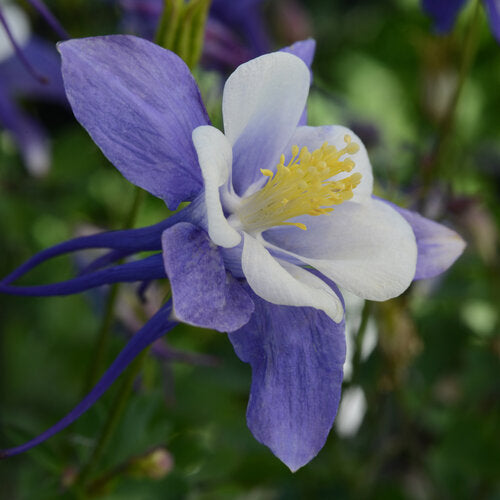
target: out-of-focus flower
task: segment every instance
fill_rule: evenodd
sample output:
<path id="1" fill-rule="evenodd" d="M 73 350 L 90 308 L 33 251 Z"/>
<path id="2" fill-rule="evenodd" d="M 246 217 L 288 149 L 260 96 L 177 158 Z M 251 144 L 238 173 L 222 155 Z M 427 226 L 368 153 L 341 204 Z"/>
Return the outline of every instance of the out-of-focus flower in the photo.
<path id="1" fill-rule="evenodd" d="M 212 0 L 209 16 L 205 28 L 205 36 L 202 61 L 205 66 L 218 69 L 231 69 L 254 57 L 269 51 L 270 45 L 261 14 L 261 8 L 262 0 Z M 164 6 L 164 0 L 118 0 L 125 14 L 123 22 L 125 29 L 153 41 Z"/>
<path id="2" fill-rule="evenodd" d="M 67 417 L 32 441 L 2 453 L 4 457 L 24 451 L 55 434 L 89 408 L 133 358 L 178 321 L 228 333 L 238 357 L 252 365 L 253 377 L 247 419 L 250 431 L 293 471 L 310 461 L 324 445 L 339 406 L 345 351 L 343 301 L 336 284 L 363 298 L 381 301 L 404 292 L 414 278 L 429 277 L 447 269 L 457 256 L 455 239 L 443 238 L 450 230 L 372 196 L 373 174 L 364 146 L 353 133 L 341 126 L 305 127 L 304 113 L 311 77 L 306 61 L 312 61 L 314 41 L 297 43 L 286 51 L 267 54 L 240 66 L 226 81 L 223 98 L 224 133 L 210 125 L 196 84 L 180 57 L 149 42 L 130 36 L 112 36 L 69 41 L 60 45 L 66 91 L 76 117 L 115 166 L 130 181 L 165 201 L 171 210 L 184 200 L 192 203 L 168 219 L 148 228 L 99 234 L 66 242 L 36 255 L 4 280 L 0 292 L 24 295 L 64 295 L 115 282 L 152 280 L 169 276 L 173 297 L 131 340 L 95 388 Z M 111 249 L 91 272 L 64 283 L 30 287 L 11 286 L 13 281 L 44 260 L 70 251 L 95 247 Z M 157 252 L 141 260 L 105 268 L 120 258 L 145 250 Z"/>
<path id="3" fill-rule="evenodd" d="M 107 494 L 111 486 L 118 476 L 125 475 L 139 479 L 146 478 L 154 480 L 160 480 L 167 476 L 172 470 L 174 466 L 174 458 L 170 452 L 164 447 L 157 447 L 143 454 L 129 458 L 126 462 L 120 464 L 95 480 L 90 485 L 88 489 L 89 493 L 92 497 Z M 78 478 L 78 470 L 74 467 L 70 467 L 63 471 L 61 481 L 61 485 L 66 489 L 73 486 Z"/>
<path id="4" fill-rule="evenodd" d="M 431 16 L 434 22 L 436 33 L 443 34 L 448 32 L 452 29 L 459 11 L 466 5 L 466 0 L 421 0 L 422 6 L 426 13 Z M 499 0 L 484 0 L 483 4 L 487 15 L 492 33 L 500 43 L 500 4 Z"/>
<path id="5" fill-rule="evenodd" d="M 306 39 L 312 36 L 313 30 L 312 21 L 308 15 L 304 4 L 296 0 L 281 0 L 277 2 L 275 7 L 276 11 L 275 17 L 280 20 L 276 28 L 280 36 L 286 43 L 292 43 L 298 40 Z"/>
<path id="6" fill-rule="evenodd" d="M 27 168 L 31 174 L 39 176 L 46 173 L 50 165 L 50 146 L 48 137 L 39 123 L 24 112 L 18 104 L 19 99 L 35 99 L 65 104 L 66 100 L 61 74 L 59 57 L 53 45 L 31 34 L 28 18 L 20 8 L 13 4 L 0 2 L 0 14 L 4 21 L 4 30 L 0 29 L 0 125 L 10 136 L 18 147 Z M 8 37 L 7 28 L 12 38 Z M 16 47 L 21 53 L 16 54 Z"/>
<path id="7" fill-rule="evenodd" d="M 171 471 L 174 465 L 174 461 L 170 452 L 164 448 L 159 447 L 139 457 L 137 457 L 131 460 L 127 468 L 127 472 L 132 475 L 140 477 L 147 477 L 153 479 L 162 479 Z"/>
<path id="8" fill-rule="evenodd" d="M 348 438 L 356 435 L 363 421 L 366 412 L 367 406 L 366 398 L 363 389 L 358 386 L 351 387 L 344 391 L 335 424 L 335 429 L 340 436 Z"/>

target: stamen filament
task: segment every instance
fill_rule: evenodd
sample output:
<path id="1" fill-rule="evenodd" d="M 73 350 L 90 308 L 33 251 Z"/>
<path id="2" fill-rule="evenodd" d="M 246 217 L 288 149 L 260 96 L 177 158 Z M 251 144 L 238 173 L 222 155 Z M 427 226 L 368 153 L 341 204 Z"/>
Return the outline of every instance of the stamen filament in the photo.
<path id="1" fill-rule="evenodd" d="M 268 178 L 264 187 L 247 199 L 236 213 L 247 231 L 264 230 L 274 226 L 285 225 L 293 225 L 303 230 L 308 229 L 304 223 L 285 222 L 290 219 L 302 215 L 316 216 L 330 213 L 334 210 L 333 206 L 338 205 L 352 198 L 354 189 L 358 186 L 361 180 L 361 173 L 356 173 L 338 180 L 331 180 L 341 173 L 351 172 L 356 165 L 351 158 L 340 159 L 346 155 L 352 155 L 359 151 L 359 145 L 351 141 L 351 137 L 347 134 L 344 138 L 346 146 L 340 150 L 326 142 L 319 148 L 310 153 L 307 147 L 299 148 L 296 144 L 292 148 L 292 157 L 286 165 L 285 155 L 281 155 L 280 160 L 276 167 L 276 174 L 267 169 L 261 169 L 262 174 Z"/>

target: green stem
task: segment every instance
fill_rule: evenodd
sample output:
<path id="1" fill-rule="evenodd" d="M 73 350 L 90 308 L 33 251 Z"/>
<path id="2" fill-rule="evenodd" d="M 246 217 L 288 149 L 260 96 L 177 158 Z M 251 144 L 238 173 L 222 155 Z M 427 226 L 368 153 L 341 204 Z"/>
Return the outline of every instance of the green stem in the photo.
<path id="1" fill-rule="evenodd" d="M 130 229 L 135 225 L 143 199 L 144 199 L 145 191 L 140 188 L 136 186 L 135 189 L 132 205 L 127 215 L 123 229 Z"/>
<path id="2" fill-rule="evenodd" d="M 111 439 L 122 415 L 132 391 L 134 381 L 140 372 L 150 349 L 144 349 L 132 363 L 125 373 L 125 377 L 112 405 L 110 412 L 94 449 L 89 459 L 86 464 L 81 470 L 76 482 L 76 486 L 84 487 L 86 483 L 103 454 Z"/>
<path id="3" fill-rule="evenodd" d="M 437 177 L 445 164 L 444 160 L 448 148 L 448 144 L 452 134 L 458 105 L 466 81 L 473 63 L 476 54 L 480 29 L 481 14 L 481 0 L 476 0 L 474 11 L 465 39 L 463 48 L 458 81 L 448 107 L 439 127 L 438 134 L 431 153 L 431 160 L 423 171 L 423 187 L 420 198 L 421 202 L 424 203 L 432 183 L 433 179 Z"/>
<path id="4" fill-rule="evenodd" d="M 361 355 L 363 343 L 369 320 L 371 316 L 373 303 L 370 301 L 366 300 L 363 307 L 360 324 L 355 338 L 355 342 L 353 359 L 352 364 L 352 375 L 351 380 L 354 381 L 358 373 L 359 367 L 361 363 Z"/>
<path id="5" fill-rule="evenodd" d="M 96 339 L 90 368 L 87 377 L 85 387 L 85 395 L 96 384 L 102 372 L 110 337 L 111 328 L 114 320 L 114 311 L 120 284 L 113 284 L 110 288 L 106 301 L 104 314 L 100 329 Z M 131 229 L 135 224 L 145 191 L 136 186 L 133 202 L 126 217 L 123 229 Z"/>

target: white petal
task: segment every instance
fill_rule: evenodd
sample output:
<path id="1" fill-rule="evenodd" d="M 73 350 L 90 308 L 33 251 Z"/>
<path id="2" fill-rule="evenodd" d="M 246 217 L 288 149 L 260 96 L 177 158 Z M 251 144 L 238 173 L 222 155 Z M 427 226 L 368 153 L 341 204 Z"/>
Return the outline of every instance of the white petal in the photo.
<path id="1" fill-rule="evenodd" d="M 261 243 L 251 236 L 244 232 L 244 242 L 242 256 L 242 266 L 243 272 L 252 290 L 262 298 L 274 304 L 304 307 L 309 306 L 323 311 L 336 322 L 342 321 L 343 313 L 343 308 L 339 298 L 328 285 L 319 278 L 306 270 L 292 264 L 278 262 Z"/>
<path id="2" fill-rule="evenodd" d="M 42 177 L 48 173 L 51 162 L 50 146 L 47 141 L 39 140 L 32 140 L 27 146 L 24 153 L 25 155 L 26 167 L 33 176 Z"/>
<path id="3" fill-rule="evenodd" d="M 232 151 L 231 146 L 224 134 L 214 127 L 206 125 L 198 127 L 193 130 L 192 137 L 197 154 L 204 181 L 206 206 L 209 236 L 216 245 L 228 248 L 238 245 L 241 240 L 241 236 L 227 221 L 222 209 L 219 188 L 228 182 L 232 164 Z"/>
<path id="4" fill-rule="evenodd" d="M 337 416 L 335 422 L 335 426 L 338 434 L 343 437 L 351 437 L 356 435 L 361 425 L 365 415 L 367 407 L 366 398 L 362 389 L 358 386 L 354 386 L 344 391 Z"/>
<path id="5" fill-rule="evenodd" d="M 362 298 L 381 301 L 400 295 L 410 284 L 415 274 L 417 254 L 417 247 L 413 231 L 404 218 L 388 205 L 375 199 L 370 199 L 365 203 L 346 202 L 340 205 L 329 215 L 300 217 L 300 221 L 306 224 L 307 232 L 296 228 L 274 229 L 263 234 L 265 240 L 278 248 L 288 251 L 303 262 L 314 267 L 341 287 Z"/>
<path id="6" fill-rule="evenodd" d="M 242 194 L 251 184 L 263 177 L 259 169 L 269 169 L 279 161 L 279 157 L 294 132 L 305 106 L 310 83 L 310 73 L 304 62 L 292 54 L 281 52 L 276 52 L 256 58 L 238 67 L 226 82 L 223 95 L 223 110 L 224 128 L 226 136 L 233 146 L 234 158 L 233 183 L 238 194 Z"/>
<path id="7" fill-rule="evenodd" d="M 372 167 L 366 149 L 361 140 L 354 132 L 345 127 L 337 125 L 330 126 L 312 127 L 308 126 L 298 127 L 290 142 L 284 152 L 285 156 L 290 155 L 291 148 L 294 144 L 300 147 L 306 146 L 311 152 L 316 149 L 320 148 L 325 141 L 339 150 L 345 148 L 345 143 L 344 136 L 349 135 L 353 141 L 359 145 L 359 152 L 348 156 L 354 161 L 355 166 L 351 173 L 340 174 L 333 179 L 342 178 L 350 175 L 355 172 L 361 173 L 362 177 L 361 183 L 353 190 L 354 197 L 350 201 L 363 201 L 372 195 L 373 187 L 373 180 Z"/>

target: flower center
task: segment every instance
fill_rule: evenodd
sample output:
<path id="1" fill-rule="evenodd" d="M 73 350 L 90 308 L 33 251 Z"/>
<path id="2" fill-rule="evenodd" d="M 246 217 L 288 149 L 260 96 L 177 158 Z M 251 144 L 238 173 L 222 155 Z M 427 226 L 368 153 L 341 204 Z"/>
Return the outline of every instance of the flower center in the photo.
<path id="1" fill-rule="evenodd" d="M 262 231 L 278 225 L 292 225 L 304 230 L 308 229 L 304 223 L 285 221 L 301 215 L 315 216 L 332 213 L 334 205 L 338 205 L 353 197 L 353 189 L 361 182 L 361 173 L 356 173 L 338 180 L 330 180 L 336 175 L 351 171 L 356 164 L 349 158 L 340 159 L 345 155 L 354 155 L 359 149 L 359 145 L 351 141 L 351 137 L 347 134 L 344 138 L 346 145 L 341 151 L 326 142 L 311 153 L 306 146 L 300 149 L 296 144 L 292 148 L 292 158 L 285 166 L 285 156 L 281 155 L 276 173 L 266 169 L 261 169 L 262 174 L 269 178 L 264 187 L 246 199 L 236 213 L 246 231 L 251 232 L 257 230 Z"/>

